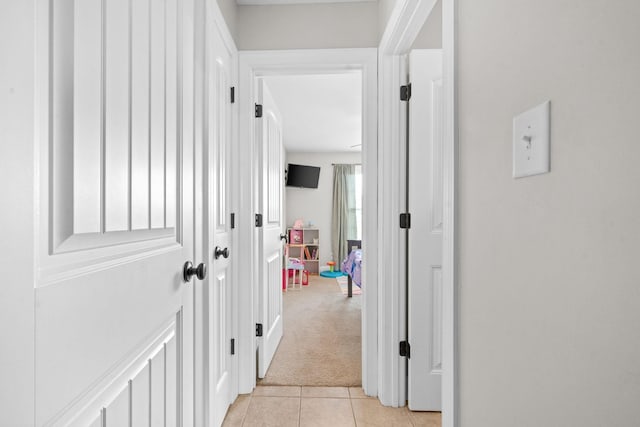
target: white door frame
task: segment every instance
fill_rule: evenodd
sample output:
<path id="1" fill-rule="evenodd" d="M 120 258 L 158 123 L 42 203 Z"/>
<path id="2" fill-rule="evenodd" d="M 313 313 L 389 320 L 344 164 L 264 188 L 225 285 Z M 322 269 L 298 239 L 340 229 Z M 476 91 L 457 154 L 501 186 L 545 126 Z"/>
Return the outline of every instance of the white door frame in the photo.
<path id="1" fill-rule="evenodd" d="M 380 176 L 394 179 L 384 179 L 379 191 L 379 198 L 386 201 L 380 212 L 381 229 L 390 233 L 383 236 L 388 251 L 401 257 L 401 237 L 397 225 L 398 217 L 401 207 L 399 176 L 402 170 L 401 146 L 393 143 L 403 140 L 399 94 L 399 84 L 402 80 L 400 61 L 400 56 L 408 53 L 419 32 L 432 11 L 437 0 L 401 0 L 396 3 L 379 46 L 379 95 Z M 444 101 L 444 185 L 443 262 L 443 352 L 442 427 L 455 427 L 458 423 L 458 395 L 457 388 L 458 368 L 457 340 L 458 315 L 457 290 L 456 201 L 457 147 L 456 90 L 455 86 L 456 68 L 455 30 L 456 0 L 443 0 L 443 56 L 444 60 L 443 79 Z M 404 322 L 406 313 L 404 288 L 395 286 L 381 288 L 380 301 L 391 303 L 381 304 L 380 319 L 386 319 L 385 328 L 381 328 L 379 360 L 380 364 L 380 399 L 383 404 L 393 406 L 404 406 L 406 399 L 406 366 L 403 358 L 399 358 L 397 344 L 406 332 Z M 388 262 L 380 264 L 379 283 L 403 283 L 404 273 L 399 262 Z"/>
<path id="2" fill-rule="evenodd" d="M 239 393 L 251 393 L 256 383 L 255 303 L 257 284 L 254 215 L 256 211 L 254 196 L 255 186 L 255 166 L 253 157 L 255 78 L 267 75 L 338 73 L 358 70 L 362 71 L 363 93 L 363 122 L 362 126 L 364 177 L 364 230 L 363 249 L 367 255 L 367 262 L 363 267 L 363 280 L 367 289 L 363 293 L 362 350 L 362 380 L 365 393 L 371 396 L 378 395 L 378 278 L 374 270 L 379 264 L 377 255 L 379 229 L 378 218 L 378 190 L 377 93 L 377 50 L 373 48 L 358 49 L 284 50 L 276 51 L 248 51 L 239 53 L 239 150 L 244 156 L 238 165 L 235 183 L 239 199 L 238 210 L 239 238 L 237 246 L 243 248 L 244 255 L 242 265 L 238 262 L 237 278 L 239 297 L 239 331 L 238 335 L 239 363 Z"/>
<path id="3" fill-rule="evenodd" d="M 459 297 L 458 270 L 459 252 L 457 240 L 458 218 L 457 211 L 458 135 L 457 102 L 457 0 L 443 0 L 443 79 L 444 101 L 444 142 L 443 159 L 445 167 L 443 201 L 444 205 L 443 240 L 443 361 L 443 427 L 454 427 L 459 425 L 459 391 L 458 387 L 459 363 L 458 329 L 459 325 Z"/>

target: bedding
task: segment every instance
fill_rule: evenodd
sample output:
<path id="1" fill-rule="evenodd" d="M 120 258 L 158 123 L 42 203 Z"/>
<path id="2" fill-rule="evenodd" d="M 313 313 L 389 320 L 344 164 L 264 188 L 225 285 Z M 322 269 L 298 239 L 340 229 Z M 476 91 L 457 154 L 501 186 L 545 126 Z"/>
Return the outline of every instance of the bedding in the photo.
<path id="1" fill-rule="evenodd" d="M 348 274 L 353 281 L 358 287 L 362 287 L 361 275 L 362 253 L 362 249 L 353 249 L 349 254 L 346 259 L 342 262 L 341 269 L 342 272 Z"/>

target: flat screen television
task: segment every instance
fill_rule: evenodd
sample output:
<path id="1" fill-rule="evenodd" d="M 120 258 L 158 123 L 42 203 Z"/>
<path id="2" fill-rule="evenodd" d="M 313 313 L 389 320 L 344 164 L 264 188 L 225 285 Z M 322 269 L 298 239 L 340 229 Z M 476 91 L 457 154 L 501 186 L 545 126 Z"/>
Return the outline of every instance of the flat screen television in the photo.
<path id="1" fill-rule="evenodd" d="M 320 171 L 320 167 L 292 164 L 288 164 L 286 185 L 292 187 L 310 188 L 317 189 L 318 185 Z"/>

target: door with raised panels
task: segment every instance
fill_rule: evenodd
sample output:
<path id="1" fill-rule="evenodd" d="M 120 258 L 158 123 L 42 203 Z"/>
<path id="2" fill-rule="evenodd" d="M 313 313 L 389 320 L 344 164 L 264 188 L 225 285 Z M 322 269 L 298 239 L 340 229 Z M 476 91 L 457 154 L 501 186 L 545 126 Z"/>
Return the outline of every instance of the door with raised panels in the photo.
<path id="1" fill-rule="evenodd" d="M 227 410 L 233 399 L 234 384 L 237 380 L 233 362 L 235 350 L 235 340 L 232 345 L 234 320 L 233 298 L 234 292 L 231 270 L 233 243 L 231 228 L 231 181 L 230 158 L 233 133 L 231 129 L 232 118 L 231 87 L 233 83 L 232 53 L 225 43 L 213 18 L 211 7 L 206 7 L 207 24 L 205 41 L 204 134 L 202 181 L 203 191 L 198 191 L 203 197 L 203 257 L 209 263 L 211 274 L 203 283 L 204 291 L 202 302 L 205 321 L 203 332 L 206 367 L 206 397 L 209 410 L 206 425 L 214 427 L 221 425 Z"/>
<path id="2" fill-rule="evenodd" d="M 262 216 L 262 224 L 259 228 L 259 275 L 258 322 L 261 327 L 261 333 L 258 337 L 258 378 L 264 378 L 283 334 L 282 259 L 282 243 L 280 236 L 282 229 L 282 197 L 284 181 L 283 149 L 281 116 L 266 84 L 261 78 L 257 83 L 258 104 L 262 106 L 262 117 L 256 118 L 256 134 L 258 161 L 258 214 Z"/>
<path id="3" fill-rule="evenodd" d="M 409 70 L 411 86 L 409 105 L 408 178 L 408 210 L 412 216 L 408 237 L 408 339 L 410 346 L 410 354 L 408 360 L 408 401 L 410 410 L 441 411 L 442 347 L 442 244 L 443 204 L 443 157 L 442 50 L 413 50 L 409 56 Z"/>
<path id="4" fill-rule="evenodd" d="M 39 59 L 43 72 L 38 84 L 39 149 L 38 240 L 35 322 L 35 425 L 148 426 L 193 425 L 193 356 L 194 283 L 206 273 L 194 256 L 193 198 L 194 130 L 203 119 L 194 115 L 195 25 L 202 20 L 193 11 L 199 0 L 59 0 L 38 2 L 39 15 L 48 17 L 42 24 L 48 27 L 39 41 Z M 183 272 L 187 260 L 195 267 Z"/>

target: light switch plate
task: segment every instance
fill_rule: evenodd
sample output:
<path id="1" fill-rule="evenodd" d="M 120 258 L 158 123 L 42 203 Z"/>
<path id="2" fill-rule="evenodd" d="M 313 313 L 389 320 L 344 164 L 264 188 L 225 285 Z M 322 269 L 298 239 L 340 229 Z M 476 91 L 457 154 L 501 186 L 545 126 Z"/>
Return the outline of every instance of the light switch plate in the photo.
<path id="1" fill-rule="evenodd" d="M 549 168 L 550 162 L 549 158 L 550 148 L 550 101 L 547 101 L 515 117 L 513 121 L 513 177 L 516 178 L 530 176 L 549 172 Z"/>

